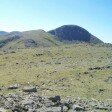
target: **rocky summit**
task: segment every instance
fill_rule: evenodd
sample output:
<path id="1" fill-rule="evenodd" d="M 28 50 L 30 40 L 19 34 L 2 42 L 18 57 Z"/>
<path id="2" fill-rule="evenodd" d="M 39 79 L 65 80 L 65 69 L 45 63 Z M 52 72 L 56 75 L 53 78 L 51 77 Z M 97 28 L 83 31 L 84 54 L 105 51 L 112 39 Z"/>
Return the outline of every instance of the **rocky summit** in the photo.
<path id="1" fill-rule="evenodd" d="M 64 25 L 60 27 L 53 30 L 47 32 L 49 33 L 57 37 L 59 37 L 57 38 L 61 41 L 77 41 L 81 42 L 94 43 L 103 43 L 101 40 L 94 36 L 85 29 L 79 26 L 75 25 Z"/>

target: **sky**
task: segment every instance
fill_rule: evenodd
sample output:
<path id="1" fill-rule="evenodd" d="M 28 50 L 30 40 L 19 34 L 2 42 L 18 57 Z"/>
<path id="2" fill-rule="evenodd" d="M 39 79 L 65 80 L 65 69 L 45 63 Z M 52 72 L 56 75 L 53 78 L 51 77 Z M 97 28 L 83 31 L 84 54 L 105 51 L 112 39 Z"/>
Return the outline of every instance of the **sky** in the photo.
<path id="1" fill-rule="evenodd" d="M 46 31 L 57 28 L 58 27 L 64 25 L 78 25 L 88 30 L 89 32 L 105 42 L 112 43 L 112 0 L 0 0 L 0 31 L 9 31 L 7 32 L 14 31 L 20 31 L 33 30 L 42 29 Z"/>

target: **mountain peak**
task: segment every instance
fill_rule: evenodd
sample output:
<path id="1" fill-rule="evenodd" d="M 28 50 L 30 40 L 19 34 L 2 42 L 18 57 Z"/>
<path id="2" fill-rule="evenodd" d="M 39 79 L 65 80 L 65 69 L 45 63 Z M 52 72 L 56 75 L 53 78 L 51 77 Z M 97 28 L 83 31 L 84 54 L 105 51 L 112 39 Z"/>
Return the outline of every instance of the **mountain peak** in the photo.
<path id="1" fill-rule="evenodd" d="M 64 41 L 64 40 L 67 41 L 78 41 L 91 43 L 91 39 L 95 41 L 93 42 L 92 40 L 92 43 L 96 42 L 94 43 L 101 43 L 102 41 L 95 37 L 94 39 L 94 36 L 85 29 L 77 25 L 64 25 L 62 26 L 57 28 L 53 30 L 47 32 L 49 33 L 57 37 L 58 37 L 59 40 Z"/>

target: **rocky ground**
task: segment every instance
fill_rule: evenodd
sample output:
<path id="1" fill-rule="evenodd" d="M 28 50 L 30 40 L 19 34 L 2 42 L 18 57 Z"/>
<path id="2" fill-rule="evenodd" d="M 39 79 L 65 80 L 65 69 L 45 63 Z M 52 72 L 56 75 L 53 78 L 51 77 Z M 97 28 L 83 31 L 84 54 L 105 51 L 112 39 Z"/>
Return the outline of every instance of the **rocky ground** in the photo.
<path id="1" fill-rule="evenodd" d="M 64 99 L 60 98 L 62 97 L 58 95 L 52 96 L 43 96 L 38 94 L 38 90 L 36 86 L 26 86 L 20 91 L 22 92 L 7 94 L 5 95 L 1 94 L 0 97 L 0 112 L 112 112 L 112 107 L 111 103 L 110 103 L 106 101 L 103 102 L 95 100 L 96 99 L 90 99 L 72 98 L 68 97 Z M 7 88 L 9 91 L 14 90 L 19 88 L 19 85 L 15 84 L 16 85 L 12 85 Z"/>

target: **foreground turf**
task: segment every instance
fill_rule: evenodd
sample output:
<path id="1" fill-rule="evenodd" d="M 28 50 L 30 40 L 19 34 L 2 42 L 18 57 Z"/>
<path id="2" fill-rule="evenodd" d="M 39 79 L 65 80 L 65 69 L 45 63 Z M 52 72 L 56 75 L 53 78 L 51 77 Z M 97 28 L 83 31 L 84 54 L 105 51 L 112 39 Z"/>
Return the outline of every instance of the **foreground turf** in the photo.
<path id="1" fill-rule="evenodd" d="M 41 90 L 42 90 L 41 94 L 44 95 L 49 95 L 58 94 L 62 96 L 63 97 L 69 96 L 74 97 L 89 98 L 93 98 L 101 100 L 106 99 L 111 99 L 112 97 L 111 92 L 112 94 L 112 82 L 108 82 L 108 78 L 112 75 L 112 47 L 96 46 L 89 45 L 85 44 L 77 44 L 75 45 L 70 45 L 55 47 L 43 47 L 27 49 L 19 49 L 12 52 L 12 51 L 8 50 L 5 51 L 1 50 L 0 53 L 0 86 L 2 87 L 6 87 L 13 84 L 17 83 L 23 85 L 31 84 L 34 85 L 38 85 Z M 9 92 L 6 88 L 0 93 L 7 93 Z"/>

